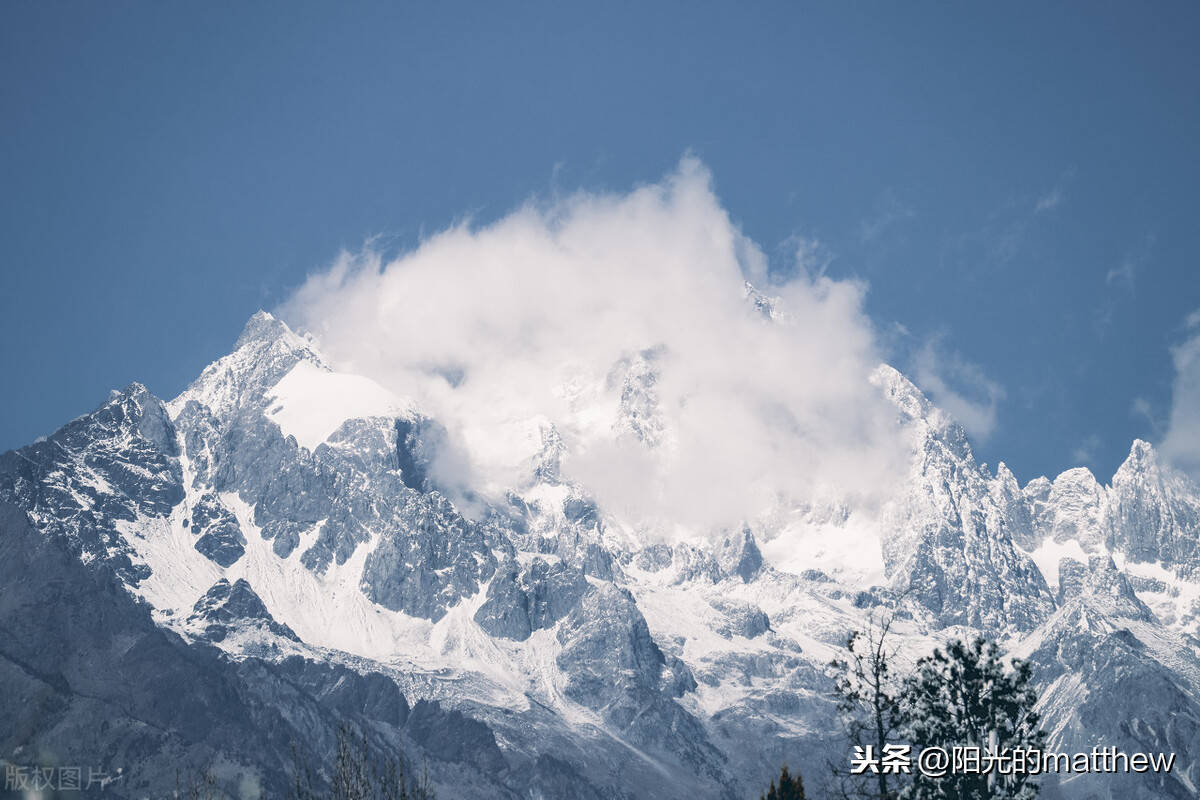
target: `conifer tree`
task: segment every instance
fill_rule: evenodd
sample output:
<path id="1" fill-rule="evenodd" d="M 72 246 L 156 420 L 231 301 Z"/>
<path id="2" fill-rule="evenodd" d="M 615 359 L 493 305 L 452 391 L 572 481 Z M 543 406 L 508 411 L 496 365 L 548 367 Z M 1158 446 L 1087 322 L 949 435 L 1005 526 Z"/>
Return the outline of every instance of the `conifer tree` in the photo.
<path id="1" fill-rule="evenodd" d="M 327 792 L 319 790 L 313 770 L 301 758 L 293 745 L 294 781 L 291 796 L 294 800 L 435 800 L 427 772 L 418 780 L 408 774 L 405 760 L 401 754 L 387 755 L 371 749 L 365 732 L 344 723 L 339 727 L 332 773 Z"/>
<path id="2" fill-rule="evenodd" d="M 760 800 L 805 800 L 806 797 L 802 779 L 799 773 L 792 775 L 788 767 L 784 765 L 779 776 L 777 788 L 775 780 L 772 780 L 767 793 L 760 796 Z"/>
<path id="3" fill-rule="evenodd" d="M 951 754 L 956 747 L 1001 755 L 1023 749 L 1042 749 L 1046 737 L 1034 708 L 1037 698 L 1032 686 L 1029 663 L 1013 659 L 1011 670 L 1006 670 L 995 644 L 978 637 L 971 644 L 956 640 L 917 662 L 915 673 L 906 680 L 901 698 L 906 722 L 904 732 L 916 758 L 924 748 L 939 747 Z M 942 778 L 926 777 L 914 768 L 912 782 L 900 795 L 907 800 L 1032 800 L 1039 790 L 1026 771 L 1002 768 L 1003 760 L 984 773 L 983 768 L 951 772 Z"/>

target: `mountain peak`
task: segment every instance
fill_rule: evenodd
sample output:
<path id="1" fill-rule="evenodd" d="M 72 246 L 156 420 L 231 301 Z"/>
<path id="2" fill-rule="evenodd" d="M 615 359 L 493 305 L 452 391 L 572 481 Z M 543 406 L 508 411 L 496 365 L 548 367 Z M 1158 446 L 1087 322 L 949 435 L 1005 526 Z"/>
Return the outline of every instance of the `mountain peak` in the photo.
<path id="1" fill-rule="evenodd" d="M 265 311 L 259 310 L 247 321 L 231 353 L 209 365 L 197 380 L 169 404 L 175 414 L 190 400 L 195 400 L 215 411 L 239 406 L 244 402 L 263 402 L 267 391 L 300 361 L 307 361 L 326 371 L 328 367 L 311 342 L 292 331 L 287 324 Z"/>
<path id="2" fill-rule="evenodd" d="M 1141 439 L 1134 439 L 1131 446 L 1130 451 L 1125 463 L 1132 466 L 1147 467 L 1155 465 L 1157 460 L 1157 455 L 1153 445 Z"/>
<path id="3" fill-rule="evenodd" d="M 258 341 L 270 341 L 285 337 L 296 336 L 286 324 L 265 310 L 259 309 L 249 319 L 245 324 L 234 346 L 234 350 L 240 349 L 248 344 Z"/>
<path id="4" fill-rule="evenodd" d="M 243 353 L 252 360 L 273 359 L 283 357 L 309 361 L 323 368 L 328 368 L 312 340 L 308 335 L 301 335 L 292 330 L 285 322 L 266 311 L 260 309 L 249 318 L 235 344 L 231 355 Z"/>
<path id="5" fill-rule="evenodd" d="M 869 377 L 871 384 L 882 390 L 886 398 L 908 416 L 914 419 L 926 418 L 934 408 L 921 390 L 897 369 L 886 363 L 880 363 Z"/>
<path id="6" fill-rule="evenodd" d="M 974 457 L 965 431 L 960 424 L 944 411 L 932 403 L 922 390 L 901 372 L 888 364 L 882 362 L 870 375 L 869 380 L 900 413 L 902 424 L 912 424 L 913 430 L 926 440 L 936 439 L 950 449 L 958 459 L 970 462 L 974 468 Z M 986 472 L 986 468 L 981 468 L 980 472 Z"/>
<path id="7" fill-rule="evenodd" d="M 1062 472 L 1054 479 L 1053 484 L 1056 487 L 1066 486 L 1081 487 L 1091 491 L 1098 487 L 1099 483 L 1090 469 L 1084 466 L 1080 466 L 1067 469 Z"/>
<path id="8" fill-rule="evenodd" d="M 169 409 L 136 382 L 47 441 L 0 459 L 0 524 L 7 502 L 119 580 L 151 608 L 158 623 L 185 635 L 177 646 L 221 647 L 234 684 L 199 681 L 265 711 L 261 728 L 271 730 L 308 692 L 328 713 L 386 706 L 393 722 L 409 712 L 399 686 L 466 705 L 484 721 L 418 724 L 378 732 L 432 750 L 443 776 L 464 774 L 490 796 L 536 796 L 570 784 L 589 796 L 732 796 L 763 770 L 756 750 L 812 749 L 814 769 L 829 752 L 818 723 L 836 713 L 823 694 L 827 649 L 845 629 L 898 610 L 911 618 L 895 630 L 910 653 L 965 625 L 1033 654 L 1039 686 L 1087 690 L 1047 706 L 1048 729 L 1111 739 L 1143 705 L 1200 713 L 1176 697 L 1200 695 L 1187 632 L 1195 630 L 1194 590 L 1200 570 L 1200 497 L 1148 443 L 1137 440 L 1110 490 L 1082 467 L 1020 486 L 1003 461 L 990 473 L 975 461 L 962 429 L 897 369 L 881 364 L 870 376 L 888 420 L 904 428 L 912 456 L 887 502 L 874 507 L 851 500 L 789 506 L 710 537 L 676 524 L 673 544 L 653 543 L 560 473 L 560 460 L 579 435 L 536 417 L 542 447 L 531 462 L 529 435 L 500 441 L 521 484 L 493 504 L 503 485 L 471 485 L 455 460 L 470 518 L 432 484 L 433 460 L 458 444 L 440 423 L 368 378 L 329 369 L 315 342 L 265 310 L 248 319 L 233 351 L 213 363 Z M 658 349 L 633 352 L 609 373 L 628 431 L 646 443 L 658 436 Z M 597 753 L 582 768 L 620 781 L 593 793 L 572 771 L 546 792 L 503 764 L 550 763 L 579 750 L 581 742 Z M 187 707 L 203 729 L 227 739 L 226 712 L 206 695 Z M 474 724 L 496 767 L 477 779 L 460 745 Z M 1168 694 L 1141 695 L 1107 715 L 1096 710 L 1124 696 L 1130 673 Z M 158 649 L 132 655 L 133 677 L 161 673 Z M 1113 635 L 1155 642 L 1114 662 Z M 745 732 L 746 748 L 708 731 L 725 723 Z M 50 644 L 77 641 L 80 627 L 69 618 Z M 157 706 L 162 682 L 129 685 Z M 54 574 L 36 574 L 17 588 L 56 586 Z M 647 763 L 645 774 L 608 769 L 624 763 Z M 527 688 L 479 696 L 479 685 Z M 719 766 L 691 785 L 700 762 Z M 318 733 L 294 737 L 315 753 Z M 1046 575 L 1057 575 L 1058 611 Z M 153 751 L 139 776 L 162 761 Z M 29 653 L 44 652 L 44 642 L 30 638 Z M 796 723 L 780 733 L 776 713 Z M 269 666 L 242 670 L 247 657 Z M 301 707 L 295 719 L 318 718 Z"/>

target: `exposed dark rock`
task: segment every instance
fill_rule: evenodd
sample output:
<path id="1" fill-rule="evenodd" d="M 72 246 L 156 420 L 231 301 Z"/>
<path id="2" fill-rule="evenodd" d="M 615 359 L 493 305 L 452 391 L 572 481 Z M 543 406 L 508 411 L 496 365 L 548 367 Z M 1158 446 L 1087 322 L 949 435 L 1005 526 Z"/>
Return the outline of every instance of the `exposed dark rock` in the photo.
<path id="1" fill-rule="evenodd" d="M 205 635 L 213 641 L 222 641 L 232 629 L 250 627 L 263 628 L 275 634 L 296 641 L 300 640 L 290 628 L 275 621 L 262 601 L 245 579 L 238 579 L 231 584 L 227 579 L 221 578 L 196 603 L 188 622 L 204 625 Z"/>
<path id="2" fill-rule="evenodd" d="M 487 726 L 455 710 L 445 710 L 437 701 L 420 700 L 412 707 L 407 720 L 406 727 L 408 734 L 421 745 L 428 754 L 443 761 L 469 763 L 486 773 L 496 774 L 507 766 L 492 732 Z"/>
<path id="3" fill-rule="evenodd" d="M 492 635 L 522 641 L 534 631 L 551 626 L 572 610 L 589 587 L 583 572 L 558 561 L 551 565 L 541 558 L 534 558 L 527 566 L 521 567 L 514 561 L 506 562 L 496 573 L 488 589 L 487 599 L 475 614 L 475 620 Z"/>
<path id="4" fill-rule="evenodd" d="M 191 528 L 192 533 L 198 536 L 195 546 L 197 550 L 222 567 L 229 567 L 244 555 L 246 541 L 234 514 L 224 507 L 213 493 L 203 494 L 192 509 Z"/>

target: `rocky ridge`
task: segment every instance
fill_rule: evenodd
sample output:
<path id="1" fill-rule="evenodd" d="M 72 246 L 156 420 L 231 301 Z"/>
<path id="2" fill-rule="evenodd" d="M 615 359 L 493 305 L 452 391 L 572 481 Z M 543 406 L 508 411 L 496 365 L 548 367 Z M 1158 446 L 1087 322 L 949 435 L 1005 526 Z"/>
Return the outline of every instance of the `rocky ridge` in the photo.
<path id="1" fill-rule="evenodd" d="M 130 786 L 153 787 L 162 760 L 184 749 L 195 766 L 219 761 L 231 787 L 245 778 L 269 795 L 286 773 L 282 746 L 253 759 L 209 728 L 252 695 L 263 714 L 281 713 L 288 721 L 238 717 L 245 731 L 268 724 L 302 737 L 313 753 L 326 748 L 339 719 L 367 720 L 380 747 L 398 744 L 429 759 L 435 781 L 454 796 L 745 797 L 784 760 L 815 776 L 838 751 L 827 664 L 844 634 L 887 606 L 900 609 L 899 636 L 913 653 L 957 632 L 982 631 L 1035 662 L 1047 722 L 1060 749 L 1098 742 L 1178 754 L 1175 772 L 1110 788 L 1078 781 L 1051 788 L 1067 797 L 1193 797 L 1197 740 L 1200 490 L 1139 441 L 1107 487 L 1082 468 L 1021 486 L 1003 463 L 993 473 L 975 460 L 964 432 L 897 371 L 883 366 L 870 379 L 893 405 L 914 454 L 898 494 L 878 512 L 814 505 L 783 528 L 756 521 L 734 531 L 671 541 L 637 541 L 558 466 L 566 447 L 552 423 L 542 425 L 541 450 L 528 456 L 528 477 L 500 498 L 464 500 L 438 482 L 436 459 L 447 443 L 443 428 L 403 399 L 333 372 L 315 344 L 261 311 L 250 320 L 231 354 L 215 362 L 181 395 L 165 405 L 136 383 L 41 442 L 0 456 L 0 500 L 7 504 L 0 541 L 62 553 L 52 559 L 16 554 L 47 573 L 5 596 L 62 607 L 61 616 L 0 646 L 3 686 L 24 697 L 51 686 L 71 725 L 30 714 L 10 718 L 0 748 L 67 749 L 80 726 L 115 713 L 83 700 L 83 682 L 29 662 L 33 636 L 52 636 L 68 651 L 78 606 L 48 592 L 56 570 L 100 580 L 114 604 L 111 635 L 169 642 L 170 658 L 203 660 L 203 670 L 231 687 L 197 694 L 199 729 L 164 719 L 171 736 L 133 747 L 125 733 L 87 739 L 97 759 L 126 768 Z M 856 527 L 872 530 L 882 568 L 873 584 L 811 568 L 783 568 L 771 558 L 795 537 Z M 617 398 L 613 432 L 654 448 L 668 434 L 654 406 L 659 354 L 651 347 L 612 367 L 609 388 Z M 382 398 L 313 432 L 295 423 L 328 415 L 332 401 L 309 409 L 306 398 L 335 398 L 348 385 L 350 396 Z M 129 685 L 109 687 L 153 704 L 162 684 L 142 678 L 160 656 L 133 650 Z M 762 315 L 777 314 L 768 297 L 752 295 Z"/>

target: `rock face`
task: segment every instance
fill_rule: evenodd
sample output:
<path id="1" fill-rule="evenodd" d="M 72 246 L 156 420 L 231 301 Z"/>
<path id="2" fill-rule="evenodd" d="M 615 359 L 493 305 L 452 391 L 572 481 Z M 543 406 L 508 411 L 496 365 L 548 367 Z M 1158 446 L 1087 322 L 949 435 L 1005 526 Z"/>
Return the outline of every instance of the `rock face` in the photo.
<path id="1" fill-rule="evenodd" d="M 418 739 L 425 743 L 425 749 L 432 755 L 446 762 L 472 764 L 486 774 L 495 775 L 507 766 L 491 730 L 477 721 L 464 716 L 461 712 L 444 710 L 439 703 L 422 700 L 413 707 L 407 721 L 407 727 Z"/>
<path id="2" fill-rule="evenodd" d="M 682 662 L 669 663 L 655 642 L 631 594 L 611 585 L 589 592 L 558 630 L 557 639 L 561 647 L 556 664 L 565 677 L 564 695 L 575 703 L 599 713 L 604 721 L 630 741 L 655 754 L 666 754 L 718 781 L 724 779 L 724 757 L 709 742 L 701 725 L 671 697 L 696 687 Z M 663 738 L 664 730 L 674 734 Z"/>
<path id="3" fill-rule="evenodd" d="M 725 622 L 718 624 L 714 631 L 725 638 L 731 638 L 736 635 L 751 639 L 758 637 L 770 631 L 770 620 L 764 611 L 757 606 L 716 599 L 709 603 L 725 617 Z"/>
<path id="4" fill-rule="evenodd" d="M 503 565 L 489 585 L 487 599 L 476 613 L 474 620 L 491 635 L 523 642 L 535 631 L 551 627 L 574 608 L 590 587 L 582 570 L 568 566 L 561 561 L 551 565 L 541 558 L 536 558 L 526 567 L 522 568 L 510 561 Z"/>
<path id="5" fill-rule="evenodd" d="M 1177 754 L 1172 774 L 1047 783 L 1047 797 L 1111 798 L 1194 797 L 1200 741 L 1200 490 L 1139 441 L 1108 487 L 1083 468 L 1021 484 L 1003 463 L 992 473 L 976 462 L 964 432 L 897 371 L 882 366 L 870 380 L 893 405 L 913 456 L 894 496 L 879 510 L 820 500 L 721 531 L 643 530 L 621 518 L 562 470 L 571 453 L 570 420 L 532 419 L 512 487 L 465 487 L 442 481 L 461 456 L 445 427 L 368 379 L 333 372 L 312 342 L 261 311 L 250 320 L 234 348 L 168 404 L 135 383 L 46 439 L 0 458 L 0 698 L 0 756 L 33 765 L 42 752 L 123 771 L 113 797 L 165 796 L 175 789 L 175 769 L 214 769 L 230 794 L 285 795 L 291 784 L 293 743 L 327 776 L 340 725 L 359 726 L 377 753 L 402 751 L 426 764 L 444 797 L 751 797 L 784 761 L 819 785 L 828 760 L 844 757 L 827 663 L 847 633 L 890 609 L 898 612 L 898 644 L 919 655 L 947 636 L 983 632 L 1033 661 L 1054 748 L 1090 750 L 1094 743 Z M 673 444 L 658 394 L 671 354 L 651 346 L 600 370 L 608 417 L 588 420 L 622 444 L 660 455 Z M 869 581 L 786 560 L 796 519 L 881 567 Z M 747 300 L 766 325 L 784 318 L 778 301 L 747 287 Z"/>
<path id="6" fill-rule="evenodd" d="M 899 409 L 901 421 L 910 428 L 916 455 L 906 488 L 885 512 L 884 529 L 889 532 L 882 551 L 893 589 L 910 594 L 936 615 L 941 625 L 963 625 L 992 630 L 1010 628 L 1028 631 L 1047 618 L 1055 605 L 1048 586 L 1034 563 L 1016 547 L 1016 539 L 1030 540 L 1028 513 L 1011 513 L 1019 504 L 1013 492 L 1010 473 L 992 478 L 976 464 L 963 429 L 931 405 L 909 381 L 890 367 L 881 367 L 871 379 Z"/>
<path id="7" fill-rule="evenodd" d="M 1044 491 L 1045 495 L 1034 515 L 1035 536 L 1037 540 L 1050 539 L 1057 543 L 1072 541 L 1078 542 L 1086 552 L 1096 552 L 1104 546 L 1105 514 L 1105 491 L 1087 468 L 1076 468 L 1064 472 L 1046 487 L 1039 485 L 1035 491 Z"/>
<path id="8" fill-rule="evenodd" d="M 1088 752 L 1098 742 L 1125 752 L 1175 753 L 1180 762 L 1170 774 L 1132 776 L 1127 774 L 1071 776 L 1070 782 L 1048 775 L 1046 794 L 1134 800 L 1193 797 L 1198 772 L 1194 757 L 1200 747 L 1200 704 L 1192 687 L 1199 665 L 1193 636 L 1185 636 L 1186 647 L 1166 647 L 1158 622 L 1108 556 L 1093 556 L 1086 567 L 1073 561 L 1070 570 L 1077 575 L 1070 591 L 1064 591 L 1060 608 L 1022 649 L 1035 667 L 1035 676 L 1044 687 L 1039 706 L 1059 752 Z M 1168 668 L 1165 660 L 1183 659 Z"/>
<path id="9" fill-rule="evenodd" d="M 1200 566 L 1200 500 L 1194 485 L 1181 473 L 1162 467 L 1152 446 L 1138 439 L 1133 443 L 1129 456 L 1114 476 L 1107 498 L 1104 529 L 1107 546 L 1134 562 L 1160 563 L 1176 569 L 1190 577 L 1197 577 Z"/>
<path id="10" fill-rule="evenodd" d="M 39 528 L 65 539 L 84 559 L 104 559 L 125 579 L 134 584 L 146 575 L 144 565 L 134 564 L 134 550 L 119 530 L 120 523 L 132 523 L 141 517 L 167 515 L 185 496 L 175 430 L 163 404 L 138 383 L 112 396 L 92 413 L 76 419 L 46 439 L 19 450 L 0 455 L 0 497 L 22 508 Z"/>
<path id="11" fill-rule="evenodd" d="M 404 696 L 394 681 L 385 674 L 377 672 L 363 674 L 335 665 L 309 660 L 300 655 L 291 655 L 277 662 L 278 671 L 290 681 L 301 687 L 324 705 L 347 717 L 361 716 L 367 719 L 397 728 L 403 727 L 408 720 L 410 709 Z"/>
<path id="12" fill-rule="evenodd" d="M 609 374 L 608 379 L 611 388 L 619 388 L 619 405 L 617 417 L 613 424 L 614 432 L 619 436 L 626 436 L 653 448 L 663 441 L 665 430 L 656 387 L 659 378 L 658 363 L 666 353 L 662 348 L 648 348 L 631 357 L 622 359 Z"/>
<path id="13" fill-rule="evenodd" d="M 311 693 L 298 690 L 274 665 L 252 658 L 237 663 L 206 645 L 191 645 L 153 622 L 149 608 L 131 597 L 121 576 L 105 566 L 84 566 L 66 539 L 47 535 L 32 525 L 27 513 L 8 503 L 0 503 L 0 626 L 5 632 L 0 650 L 0 748 L 10 764 L 37 766 L 45 753 L 54 753 L 60 763 L 86 765 L 117 780 L 108 789 L 113 797 L 169 796 L 179 776 L 186 783 L 221 762 L 269 796 L 283 795 L 289 787 L 292 742 L 302 760 L 319 764 L 336 741 L 339 719 L 352 720 L 360 715 L 339 717 Z M 399 729 L 373 731 L 368 746 L 378 754 L 401 739 Z M 354 673 L 339 667 L 322 667 L 344 681 Z"/>
<path id="14" fill-rule="evenodd" d="M 1070 469 L 1051 481 L 1039 477 L 1024 488 L 1033 515 L 1035 536 L 1028 549 L 1075 547 L 1079 556 L 1058 558 L 1058 610 L 1016 650 L 1031 659 L 1043 691 L 1039 707 L 1059 751 L 1088 751 L 1097 741 L 1126 752 L 1173 752 L 1178 762 L 1169 774 L 1075 776 L 1070 782 L 1047 778 L 1048 790 L 1069 797 L 1122 798 L 1194 797 L 1200 770 L 1195 762 L 1200 742 L 1200 710 L 1196 690 L 1200 669 L 1195 572 L 1197 540 L 1200 536 L 1199 489 L 1182 474 L 1161 464 L 1151 444 L 1138 440 L 1108 487 L 1101 486 L 1087 469 Z"/>
<path id="15" fill-rule="evenodd" d="M 229 567 L 244 555 L 246 540 L 241 531 L 235 516 L 223 506 L 214 494 L 209 493 L 201 496 L 192 509 L 190 529 L 193 534 L 198 537 L 195 546 L 197 550 L 222 567 Z"/>
<path id="16" fill-rule="evenodd" d="M 243 628 L 248 626 L 264 628 L 278 636 L 300 641 L 287 625 L 281 625 L 275 621 L 261 600 L 245 579 L 239 579 L 232 583 L 223 578 L 211 587 L 206 594 L 196 602 L 188 622 L 203 626 L 205 636 L 213 641 L 222 641 L 232 629 Z"/>

